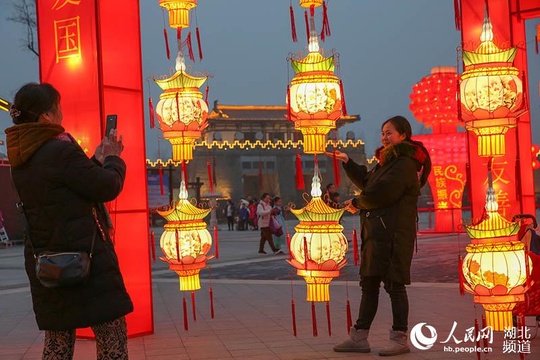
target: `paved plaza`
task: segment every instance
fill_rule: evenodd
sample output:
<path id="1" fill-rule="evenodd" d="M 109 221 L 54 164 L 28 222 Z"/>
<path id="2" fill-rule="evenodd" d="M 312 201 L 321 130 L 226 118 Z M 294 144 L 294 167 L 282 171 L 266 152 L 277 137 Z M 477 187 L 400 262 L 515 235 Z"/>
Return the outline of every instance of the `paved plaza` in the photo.
<path id="1" fill-rule="evenodd" d="M 196 292 L 196 322 L 192 317 L 189 294 L 179 293 L 177 275 L 167 269 L 167 265 L 159 260 L 152 265 L 154 308 L 154 334 L 129 340 L 129 359 L 342 359 L 349 358 L 364 359 L 381 358 L 376 354 L 386 343 L 391 322 L 391 312 L 388 296 L 382 291 L 379 310 L 370 333 L 371 354 L 335 353 L 331 348 L 347 336 L 346 303 L 349 298 L 354 322 L 359 302 L 358 269 L 352 263 L 352 251 L 348 254 L 349 262 L 341 277 L 332 282 L 330 307 L 331 323 L 329 332 L 325 303 L 316 304 L 317 336 L 313 336 L 311 305 L 305 301 L 305 284 L 285 261 L 286 256 L 257 256 L 259 233 L 254 231 L 235 231 L 219 230 L 220 258 L 209 261 L 212 269 L 204 269 L 201 275 L 202 289 Z M 408 287 L 410 306 L 410 328 L 420 323 L 432 326 L 437 331 L 437 339 L 430 349 L 420 350 L 411 345 L 411 353 L 393 357 L 399 359 L 477 359 L 477 353 L 466 353 L 476 344 L 466 337 L 467 329 L 474 327 L 474 319 L 482 317 L 483 309 L 473 303 L 471 295 L 460 296 L 457 281 L 457 257 L 469 241 L 466 235 L 420 234 L 413 264 L 413 284 Z M 0 250 L 0 266 L 2 277 L 0 281 L 0 360 L 39 359 L 42 351 L 43 333 L 38 330 L 34 318 L 29 289 L 24 271 L 21 244 Z M 481 359 L 519 359 L 519 351 L 526 353 L 526 358 L 537 359 L 540 353 L 540 337 L 533 338 L 536 329 L 530 328 L 531 339 L 521 342 L 504 338 L 504 333 L 495 333 L 491 342 L 487 344 L 491 351 Z M 86 340 L 77 340 L 75 359 L 95 359 L 95 342 Z M 182 310 L 183 295 L 188 303 L 188 330 L 184 330 L 184 318 Z M 293 332 L 291 304 L 294 298 L 296 310 L 297 337 Z M 215 317 L 211 318 L 209 295 L 210 286 L 213 290 Z M 345 222 L 346 232 L 350 231 L 354 222 L 350 216 Z M 535 325 L 535 318 L 531 316 L 526 318 L 527 325 Z M 155 227 L 157 244 L 161 230 Z M 428 337 L 429 332 L 425 326 L 422 333 Z"/>

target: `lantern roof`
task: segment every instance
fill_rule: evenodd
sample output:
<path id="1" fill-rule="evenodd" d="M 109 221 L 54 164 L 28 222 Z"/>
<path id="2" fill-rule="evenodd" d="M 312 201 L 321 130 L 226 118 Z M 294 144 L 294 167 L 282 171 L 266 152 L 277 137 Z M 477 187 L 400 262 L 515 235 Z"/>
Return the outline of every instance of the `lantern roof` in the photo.
<path id="1" fill-rule="evenodd" d="M 493 27 L 490 19 L 486 11 L 482 28 L 482 32 L 480 37 L 481 43 L 475 51 L 463 51 L 463 59 L 465 66 L 475 65 L 489 63 L 512 63 L 517 53 L 517 47 L 513 47 L 502 51 L 493 41 Z"/>
<path id="2" fill-rule="evenodd" d="M 328 71 L 333 72 L 335 67 L 334 56 L 326 58 L 321 53 L 317 52 L 310 52 L 304 59 L 298 60 L 291 59 L 291 65 L 295 73 L 296 74 L 308 72 L 319 71 Z"/>
<path id="3" fill-rule="evenodd" d="M 183 178 L 180 185 L 179 200 L 174 207 L 168 210 L 163 211 L 157 210 L 158 214 L 164 217 L 169 221 L 189 221 L 200 220 L 200 221 L 210 213 L 212 209 L 202 209 L 195 206 L 188 200 L 188 193 Z"/>
<path id="4" fill-rule="evenodd" d="M 321 197 L 322 193 L 320 179 L 318 175 L 318 166 L 315 166 L 314 173 L 312 180 L 312 188 L 311 192 L 312 198 L 306 206 L 300 209 L 291 209 L 291 212 L 302 222 L 322 222 L 327 221 L 338 222 L 345 210 L 344 208 L 338 209 L 331 207 L 325 203 Z"/>
<path id="5" fill-rule="evenodd" d="M 493 185 L 491 168 L 492 158 L 488 162 L 488 188 L 486 194 L 486 201 L 484 213 L 482 220 L 479 223 L 471 225 L 465 227 L 469 235 L 473 239 L 483 239 L 508 236 L 516 235 L 519 231 L 520 224 L 519 221 L 513 222 L 507 220 L 498 213 L 498 205 Z"/>
<path id="6" fill-rule="evenodd" d="M 187 88 L 199 88 L 203 85 L 207 78 L 207 76 L 201 77 L 192 76 L 183 70 L 178 70 L 175 74 L 168 78 L 162 79 L 158 79 L 154 78 L 154 80 L 159 87 L 164 90 L 173 90 Z"/>

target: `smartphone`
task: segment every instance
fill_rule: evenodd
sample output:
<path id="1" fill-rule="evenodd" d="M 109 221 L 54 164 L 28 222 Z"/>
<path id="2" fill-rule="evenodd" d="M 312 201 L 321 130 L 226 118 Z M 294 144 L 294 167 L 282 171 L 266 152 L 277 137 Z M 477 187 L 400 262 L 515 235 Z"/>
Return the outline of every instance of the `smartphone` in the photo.
<path id="1" fill-rule="evenodd" d="M 115 114 L 111 114 L 106 116 L 106 125 L 105 136 L 109 136 L 110 131 L 117 128 L 117 115 Z"/>

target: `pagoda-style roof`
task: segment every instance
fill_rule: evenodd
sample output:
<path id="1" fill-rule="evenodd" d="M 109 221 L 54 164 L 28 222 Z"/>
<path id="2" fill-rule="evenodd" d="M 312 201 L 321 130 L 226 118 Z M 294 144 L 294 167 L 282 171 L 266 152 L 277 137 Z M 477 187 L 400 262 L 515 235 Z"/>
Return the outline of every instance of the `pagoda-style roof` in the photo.
<path id="1" fill-rule="evenodd" d="M 290 121 L 286 118 L 288 109 L 286 105 L 226 105 L 218 104 L 218 101 L 216 100 L 208 118 L 211 121 L 241 122 L 242 123 L 256 121 L 275 122 Z M 336 125 L 340 127 L 346 124 L 355 122 L 360 120 L 360 116 L 358 115 L 341 116 Z"/>

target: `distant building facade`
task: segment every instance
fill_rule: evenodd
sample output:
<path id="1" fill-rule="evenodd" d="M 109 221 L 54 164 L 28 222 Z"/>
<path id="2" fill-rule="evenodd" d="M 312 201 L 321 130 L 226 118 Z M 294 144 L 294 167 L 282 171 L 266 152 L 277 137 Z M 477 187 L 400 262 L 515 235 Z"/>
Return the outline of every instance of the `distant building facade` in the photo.
<path id="1" fill-rule="evenodd" d="M 197 143 L 194 152 L 194 158 L 188 163 L 188 176 L 190 182 L 194 182 L 198 177 L 203 184 L 200 190 L 203 199 L 210 193 L 208 177 L 208 164 L 215 180 L 214 191 L 222 199 L 231 199 L 235 202 L 250 195 L 257 200 L 263 192 L 282 197 L 285 203 L 291 201 L 303 205 L 302 193 L 310 192 L 314 166 L 314 155 L 303 155 L 301 145 L 302 134 L 294 129 L 294 123 L 286 118 L 287 106 L 220 105 L 216 100 L 208 120 L 208 126 L 203 133 L 203 139 Z M 357 161 L 364 163 L 366 159 L 364 144 L 361 140 L 356 140 L 351 132 L 347 135 L 349 139 L 337 141 L 337 130 L 327 135 L 330 140 L 326 151 L 331 151 L 335 148 L 347 152 Z M 323 186 L 334 181 L 333 160 L 325 155 L 318 155 L 318 162 Z M 297 154 L 301 155 L 305 190 L 297 190 L 295 161 Z M 353 191 L 352 184 L 346 178 L 345 174 L 341 172 L 341 185 L 338 190 L 344 195 Z M 361 120 L 358 115 L 344 117 L 337 122 L 338 127 Z"/>

